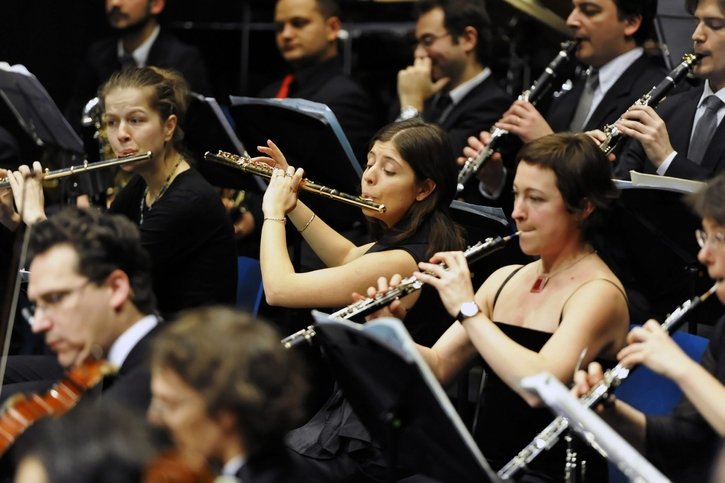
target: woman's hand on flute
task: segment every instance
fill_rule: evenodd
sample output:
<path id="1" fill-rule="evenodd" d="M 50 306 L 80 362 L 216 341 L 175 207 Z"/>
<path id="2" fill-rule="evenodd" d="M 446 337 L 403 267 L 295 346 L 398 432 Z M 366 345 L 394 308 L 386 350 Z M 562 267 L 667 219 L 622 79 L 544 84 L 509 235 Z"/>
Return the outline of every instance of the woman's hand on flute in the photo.
<path id="1" fill-rule="evenodd" d="M 463 303 L 474 300 L 474 291 L 467 262 L 463 252 L 438 252 L 431 258 L 429 263 L 423 262 L 418 263 L 420 271 L 414 272 L 413 276 L 422 282 L 432 285 L 437 290 L 446 309 L 451 316 L 456 317 Z M 445 263 L 445 267 L 440 264 Z"/>
<path id="2" fill-rule="evenodd" d="M 11 187 L 15 204 L 19 213 L 26 225 L 30 225 L 47 218 L 44 209 L 44 198 L 42 182 L 43 180 L 43 172 L 40 162 L 33 162 L 32 172 L 30 167 L 26 165 L 21 165 L 17 171 L 9 172 L 7 178 Z"/>
<path id="3" fill-rule="evenodd" d="M 261 162 L 269 165 L 275 168 L 279 168 L 286 172 L 289 166 L 284 155 L 276 144 L 272 140 L 267 140 L 267 146 L 257 146 L 258 151 L 266 155 L 267 156 L 262 156 L 251 158 L 251 161 L 256 162 Z"/>
<path id="4" fill-rule="evenodd" d="M 365 297 L 355 292 L 351 295 L 355 302 L 367 298 L 374 298 L 376 295 L 385 293 L 389 290 L 399 285 L 402 279 L 402 275 L 396 274 L 388 280 L 386 277 L 379 277 L 377 281 L 377 287 L 368 287 L 367 292 L 367 297 Z M 368 321 L 383 317 L 394 317 L 403 320 L 407 314 L 407 309 L 398 298 L 386 306 L 366 316 L 366 320 Z"/>
<path id="5" fill-rule="evenodd" d="M 269 183 L 264 195 L 263 200 L 262 207 L 265 218 L 282 218 L 296 207 L 297 201 L 297 194 L 304 172 L 302 168 L 296 169 L 289 165 L 286 170 L 275 168 L 272 173 Z"/>

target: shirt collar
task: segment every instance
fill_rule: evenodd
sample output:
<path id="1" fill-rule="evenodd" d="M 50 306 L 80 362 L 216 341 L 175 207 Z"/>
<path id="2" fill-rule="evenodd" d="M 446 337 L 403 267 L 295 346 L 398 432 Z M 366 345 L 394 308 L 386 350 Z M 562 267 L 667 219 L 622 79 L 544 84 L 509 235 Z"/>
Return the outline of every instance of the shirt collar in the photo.
<path id="1" fill-rule="evenodd" d="M 487 79 L 491 74 L 491 68 L 485 67 L 480 73 L 456 87 L 449 92 L 453 104 L 457 104 L 472 90 L 478 85 Z"/>
<path id="2" fill-rule="evenodd" d="M 131 350 L 137 345 L 139 341 L 151 331 L 158 323 L 158 318 L 154 315 L 147 315 L 135 323 L 120 335 L 111 346 L 108 355 L 108 360 L 118 368 L 122 366 Z"/>
<path id="3" fill-rule="evenodd" d="M 637 47 L 618 56 L 607 63 L 599 69 L 599 89 L 603 92 L 607 92 L 609 89 L 621 76 L 644 52 L 643 47 Z"/>
<path id="4" fill-rule="evenodd" d="M 138 67 L 143 67 L 147 65 L 148 59 L 152 45 L 160 33 L 160 26 L 157 25 L 154 29 L 149 37 L 137 48 L 131 53 Z M 119 59 L 123 56 L 124 50 L 121 38 L 119 38 L 117 42 L 117 54 Z"/>
<path id="5" fill-rule="evenodd" d="M 704 100 L 711 95 L 715 95 L 719 98 L 725 103 L 725 88 L 722 88 L 716 92 L 713 91 L 708 79 L 704 84 L 703 92 L 700 99 L 698 103 L 698 108 L 701 107 Z"/>
<path id="6" fill-rule="evenodd" d="M 246 462 L 246 458 L 240 454 L 229 459 L 223 466 L 221 474 L 227 476 L 236 476 L 238 472 L 243 466 Z"/>

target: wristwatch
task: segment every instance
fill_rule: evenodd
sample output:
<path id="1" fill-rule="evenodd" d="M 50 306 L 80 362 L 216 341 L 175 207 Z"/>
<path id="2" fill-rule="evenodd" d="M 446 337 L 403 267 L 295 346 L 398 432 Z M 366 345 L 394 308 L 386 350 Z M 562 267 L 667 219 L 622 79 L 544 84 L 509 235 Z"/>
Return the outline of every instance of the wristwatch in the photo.
<path id="1" fill-rule="evenodd" d="M 478 306 L 475 301 L 467 301 L 469 302 L 464 302 L 461 306 L 459 311 L 457 315 L 457 321 L 461 322 L 466 319 L 472 317 L 476 315 L 480 312 L 480 308 Z"/>
<path id="2" fill-rule="evenodd" d="M 415 107 L 411 106 L 403 106 L 400 111 L 398 118 L 399 121 L 408 120 L 420 115 L 418 111 Z"/>

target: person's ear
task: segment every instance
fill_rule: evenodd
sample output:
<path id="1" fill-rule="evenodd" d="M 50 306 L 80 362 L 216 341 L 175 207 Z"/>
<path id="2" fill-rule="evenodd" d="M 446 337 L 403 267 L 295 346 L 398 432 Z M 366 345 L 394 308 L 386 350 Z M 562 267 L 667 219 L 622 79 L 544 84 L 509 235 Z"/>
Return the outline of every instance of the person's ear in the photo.
<path id="1" fill-rule="evenodd" d="M 416 195 L 416 201 L 423 201 L 434 191 L 436 187 L 436 183 L 430 178 L 426 178 L 419 186 L 418 192 Z"/>
<path id="2" fill-rule="evenodd" d="M 177 126 L 178 120 L 177 116 L 175 114 L 171 114 L 164 123 L 164 140 L 167 142 L 173 139 L 173 136 Z"/>
<path id="3" fill-rule="evenodd" d="M 149 11 L 152 15 L 156 16 L 161 14 L 165 7 L 166 1 L 164 0 L 150 0 L 149 7 Z"/>
<path id="4" fill-rule="evenodd" d="M 326 19 L 327 35 L 327 41 L 337 41 L 339 34 L 342 29 L 342 26 L 340 18 L 335 16 L 332 16 Z"/>
<path id="5" fill-rule="evenodd" d="M 130 300 L 132 292 L 129 276 L 126 273 L 119 269 L 114 269 L 105 280 L 111 291 L 111 296 L 109 302 L 114 310 L 119 310 L 126 301 Z"/>
<path id="6" fill-rule="evenodd" d="M 638 15 L 634 16 L 628 17 L 624 19 L 624 32 L 625 36 L 630 37 L 636 34 L 637 31 L 641 28 L 642 24 L 642 16 Z"/>

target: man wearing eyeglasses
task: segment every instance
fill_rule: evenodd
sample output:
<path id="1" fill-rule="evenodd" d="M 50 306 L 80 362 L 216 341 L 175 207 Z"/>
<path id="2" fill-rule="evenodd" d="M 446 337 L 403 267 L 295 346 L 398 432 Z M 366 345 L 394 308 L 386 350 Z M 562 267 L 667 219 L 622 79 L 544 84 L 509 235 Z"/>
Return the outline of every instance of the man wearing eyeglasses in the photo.
<path id="1" fill-rule="evenodd" d="M 103 399 L 109 399 L 141 413 L 145 411 L 150 400 L 150 375 L 145 361 L 149 340 L 159 326 L 159 319 L 153 314 L 156 302 L 151 286 L 149 256 L 141 245 L 137 227 L 125 218 L 70 206 L 47 220 L 32 225 L 28 251 L 29 270 L 28 297 L 32 304 L 26 315 L 33 331 L 44 335 L 46 345 L 55 356 L 35 355 L 10 357 L 2 391 L 3 398 L 18 392 L 44 392 L 62 377 L 64 370 L 75 368 L 92 359 L 105 359 L 119 369 L 111 385 L 107 380 L 103 385 Z"/>
<path id="2" fill-rule="evenodd" d="M 467 138 L 492 125 L 511 102 L 511 98 L 499 87 L 490 70 L 486 65 L 490 54 L 492 40 L 491 23 L 483 2 L 479 0 L 421 0 L 415 5 L 416 18 L 414 54 L 414 64 L 398 72 L 397 90 L 400 109 L 398 121 L 421 115 L 425 121 L 438 124 L 448 132 L 454 154 L 459 154 L 466 144 Z"/>
<path id="3" fill-rule="evenodd" d="M 653 371 L 673 380 L 684 393 L 684 399 L 668 414 L 658 416 L 646 415 L 620 400 L 611 399 L 597 409 L 604 418 L 674 482 L 715 481 L 709 478 L 725 431 L 725 317 L 720 317 L 700 364 L 688 357 L 661 328 L 657 321 L 651 320 L 629 332 L 627 346 L 618 353 L 618 360 L 626 367 L 643 364 Z M 695 233 L 700 248 L 698 260 L 706 266 L 709 276 L 718 283 L 716 294 L 721 303 L 725 304 L 725 174 L 720 174 L 690 198 L 694 210 L 702 219 L 702 228 Z M 574 390 L 577 396 L 583 395 L 602 379 L 602 367 L 592 362 L 587 371 L 579 371 L 575 376 L 576 386 Z"/>

